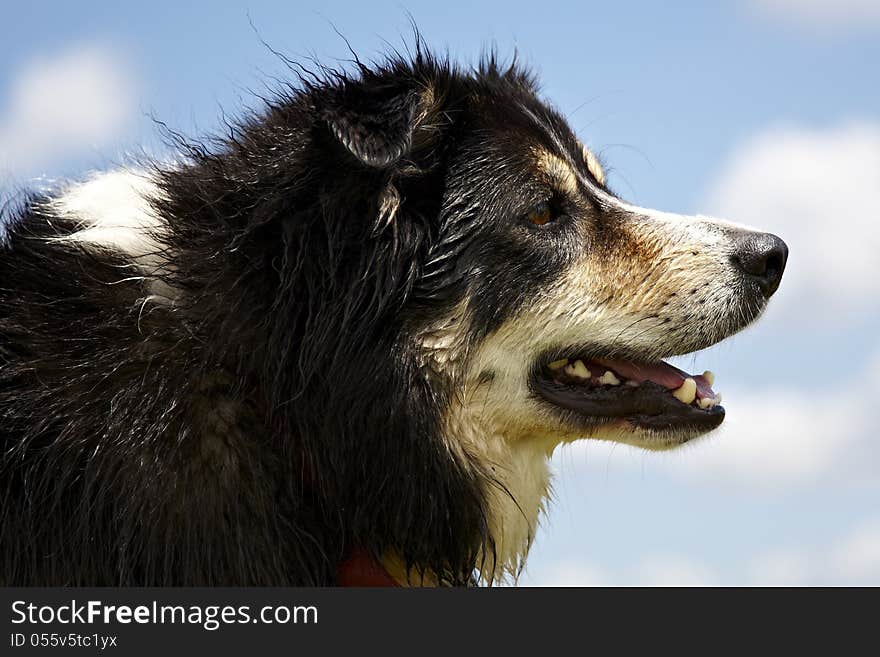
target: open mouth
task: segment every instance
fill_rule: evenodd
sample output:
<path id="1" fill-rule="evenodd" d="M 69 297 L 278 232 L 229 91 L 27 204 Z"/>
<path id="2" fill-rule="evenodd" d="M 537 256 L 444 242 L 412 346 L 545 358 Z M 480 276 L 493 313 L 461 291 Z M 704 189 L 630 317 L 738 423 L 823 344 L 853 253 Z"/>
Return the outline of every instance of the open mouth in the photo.
<path id="1" fill-rule="evenodd" d="M 696 435 L 714 429 L 724 420 L 725 410 L 720 404 L 721 395 L 713 391 L 714 375 L 707 371 L 700 375 L 692 375 L 662 361 L 642 362 L 600 358 L 575 357 L 555 360 L 539 365 L 532 379 L 533 390 L 551 404 L 575 413 L 592 425 L 615 419 L 624 420 L 636 427 L 657 431 Z"/>

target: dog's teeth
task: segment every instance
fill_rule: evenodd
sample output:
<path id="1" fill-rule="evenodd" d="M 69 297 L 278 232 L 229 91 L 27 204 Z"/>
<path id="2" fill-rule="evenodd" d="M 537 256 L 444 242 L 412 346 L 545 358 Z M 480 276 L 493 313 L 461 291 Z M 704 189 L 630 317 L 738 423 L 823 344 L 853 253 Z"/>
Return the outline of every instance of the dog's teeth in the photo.
<path id="1" fill-rule="evenodd" d="M 599 383 L 605 385 L 620 385 L 620 380 L 616 377 L 614 373 L 610 371 L 606 371 L 598 380 Z"/>
<path id="2" fill-rule="evenodd" d="M 706 370 L 702 376 L 706 380 L 710 387 L 714 385 L 715 379 L 715 375 L 713 372 Z"/>
<path id="3" fill-rule="evenodd" d="M 638 381 L 632 380 L 627 380 L 624 384 L 630 387 L 637 387 L 640 385 Z"/>
<path id="4" fill-rule="evenodd" d="M 568 359 L 557 360 L 549 363 L 548 368 L 555 371 L 560 369 L 564 367 L 568 364 Z"/>
<path id="5" fill-rule="evenodd" d="M 696 396 L 696 381 L 692 378 L 687 378 L 680 387 L 672 392 L 673 396 L 684 404 L 691 404 L 694 400 Z"/>
<path id="6" fill-rule="evenodd" d="M 565 373 L 575 378 L 585 380 L 591 378 L 591 373 L 581 360 L 577 360 L 572 364 L 565 365 Z"/>
<path id="7" fill-rule="evenodd" d="M 701 409 L 713 408 L 721 403 L 722 397 L 720 393 L 717 393 L 714 398 L 707 398 L 699 399 L 698 404 Z"/>

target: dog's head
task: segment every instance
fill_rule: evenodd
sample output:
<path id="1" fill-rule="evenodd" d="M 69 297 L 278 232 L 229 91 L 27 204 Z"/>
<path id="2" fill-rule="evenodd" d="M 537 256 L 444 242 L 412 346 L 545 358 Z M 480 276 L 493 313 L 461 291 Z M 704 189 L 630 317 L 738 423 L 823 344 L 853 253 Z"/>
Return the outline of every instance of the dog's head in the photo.
<path id="1" fill-rule="evenodd" d="M 383 226 L 417 220 L 428 225 L 429 235 L 405 309 L 427 375 L 454 386 L 463 401 L 478 397 L 480 407 L 509 438 L 535 436 L 564 440 L 581 437 L 610 438 L 654 449 L 675 446 L 718 426 L 725 416 L 710 373 L 692 376 L 662 362 L 663 358 L 709 347 L 756 320 L 780 282 L 788 251 L 781 239 L 709 217 L 676 215 L 629 205 L 608 188 L 602 165 L 557 112 L 540 100 L 528 75 L 489 64 L 470 77 L 445 70 L 442 76 L 390 70 L 341 87 L 326 112 L 332 133 L 358 163 L 383 181 L 375 203 L 376 220 Z"/>
<path id="2" fill-rule="evenodd" d="M 515 570 L 527 549 L 549 488 L 547 457 L 559 443 L 579 438 L 611 439 L 655 449 L 675 446 L 717 427 L 725 416 L 710 373 L 692 376 L 662 362 L 663 358 L 704 348 L 736 332 L 757 318 L 780 282 L 788 251 L 780 239 L 714 219 L 669 214 L 632 206 L 609 190 L 602 166 L 556 111 L 540 100 L 530 75 L 489 62 L 469 73 L 420 53 L 413 61 L 394 60 L 380 67 L 361 67 L 359 75 L 313 79 L 241 134 L 222 161 L 200 156 L 199 185 L 169 196 L 197 199 L 193 209 L 174 207 L 173 215 L 223 210 L 226 198 L 210 192 L 217 178 L 246 196 L 223 221 L 234 226 L 246 206 L 253 233 L 267 236 L 247 258 L 280 280 L 256 287 L 269 295 L 268 349 L 255 352 L 269 363 L 273 406 L 287 410 L 333 514 L 345 514 L 346 542 L 399 553 L 407 564 L 435 572 L 442 581 L 465 581 L 482 553 L 484 575 Z"/>

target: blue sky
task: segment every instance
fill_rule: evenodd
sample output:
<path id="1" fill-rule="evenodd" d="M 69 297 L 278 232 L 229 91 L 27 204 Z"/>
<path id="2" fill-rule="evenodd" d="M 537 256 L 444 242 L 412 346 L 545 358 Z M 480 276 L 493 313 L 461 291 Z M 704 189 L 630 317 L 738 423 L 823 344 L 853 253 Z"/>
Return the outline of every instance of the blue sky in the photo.
<path id="1" fill-rule="evenodd" d="M 314 56 L 331 64 L 348 56 L 336 27 L 365 59 L 410 35 L 409 12 L 430 44 L 467 63 L 492 43 L 503 53 L 517 52 L 540 73 L 545 95 L 567 115 L 583 140 L 604 155 L 613 187 L 629 200 L 666 210 L 712 214 L 777 231 L 793 250 L 783 286 L 762 322 L 728 342 L 683 361 L 685 368 L 715 370 L 729 416 L 719 433 L 683 450 L 661 455 L 583 441 L 556 454 L 556 501 L 544 521 L 521 583 L 880 584 L 880 448 L 870 413 L 880 392 L 880 282 L 876 256 L 880 248 L 880 93 L 875 65 L 880 59 L 880 5 L 874 0 L 751 0 L 737 3 L 559 2 L 255 2 L 18 2 L 3 9 L 6 32 L 0 44 L 0 190 L 52 184 L 53 180 L 114 166 L 140 150 L 160 157 L 166 152 L 149 115 L 191 135 L 218 128 L 221 108 L 232 115 L 285 68 L 260 42 L 248 19 L 267 43 L 295 58 Z"/>

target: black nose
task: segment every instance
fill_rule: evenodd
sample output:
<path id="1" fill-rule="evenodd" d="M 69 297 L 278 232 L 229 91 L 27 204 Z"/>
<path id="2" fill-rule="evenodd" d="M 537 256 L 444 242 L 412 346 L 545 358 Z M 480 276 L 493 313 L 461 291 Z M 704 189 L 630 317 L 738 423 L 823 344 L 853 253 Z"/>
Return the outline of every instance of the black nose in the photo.
<path id="1" fill-rule="evenodd" d="M 743 232 L 735 238 L 735 250 L 731 257 L 734 264 L 743 274 L 756 283 L 765 297 L 769 297 L 776 291 L 779 286 L 788 256 L 788 246 L 778 237 L 768 233 Z"/>

